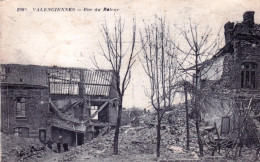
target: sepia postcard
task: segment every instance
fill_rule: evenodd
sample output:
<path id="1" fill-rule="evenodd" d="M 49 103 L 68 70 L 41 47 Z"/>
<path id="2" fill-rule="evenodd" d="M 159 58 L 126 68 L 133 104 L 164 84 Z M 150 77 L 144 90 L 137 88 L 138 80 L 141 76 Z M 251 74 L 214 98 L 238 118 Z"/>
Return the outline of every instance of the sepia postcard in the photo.
<path id="1" fill-rule="evenodd" d="M 129 162 L 158 161 L 162 162 L 193 161 L 260 161 L 259 153 L 260 149 L 260 4 L 258 0 L 220 0 L 216 1 L 200 0 L 36 0 L 0 0 L 0 53 L 1 149 L 1 161 L 6 162 L 22 161 L 27 162 L 81 161 L 94 162 Z"/>

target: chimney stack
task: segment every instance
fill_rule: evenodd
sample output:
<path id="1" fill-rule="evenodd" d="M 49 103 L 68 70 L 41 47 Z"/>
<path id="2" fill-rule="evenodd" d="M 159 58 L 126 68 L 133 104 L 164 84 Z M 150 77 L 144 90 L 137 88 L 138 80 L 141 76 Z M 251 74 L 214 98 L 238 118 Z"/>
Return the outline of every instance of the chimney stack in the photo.
<path id="1" fill-rule="evenodd" d="M 254 13 L 256 12 L 252 11 L 248 11 L 244 13 L 243 18 L 243 24 L 249 27 L 250 28 L 254 28 L 255 23 L 254 22 Z"/>
<path id="2" fill-rule="evenodd" d="M 227 44 L 232 41 L 233 37 L 233 35 L 234 23 L 228 22 L 224 25 L 224 28 L 225 32 L 224 30 L 225 40 L 226 44 Z"/>

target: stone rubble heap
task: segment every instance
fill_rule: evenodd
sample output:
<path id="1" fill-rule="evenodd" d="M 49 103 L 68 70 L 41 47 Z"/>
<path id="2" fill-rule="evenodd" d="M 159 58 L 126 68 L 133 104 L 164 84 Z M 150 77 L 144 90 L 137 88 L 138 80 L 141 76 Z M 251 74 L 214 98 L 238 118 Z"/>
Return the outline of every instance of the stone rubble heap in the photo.
<path id="1" fill-rule="evenodd" d="M 4 133 L 1 132 L 1 160 L 2 162 L 21 161 L 39 161 L 43 158 L 48 154 L 52 152 L 52 151 L 47 149 L 38 139 L 17 137 L 17 136 L 12 135 L 8 135 Z"/>
<path id="2" fill-rule="evenodd" d="M 129 125 L 120 127 L 119 144 L 119 156 L 113 156 L 113 150 L 114 130 L 112 129 L 105 134 L 104 133 L 93 140 L 86 143 L 82 146 L 77 147 L 66 153 L 65 152 L 60 161 L 72 161 L 79 160 L 78 157 L 87 157 L 85 158 L 93 157 L 100 160 L 105 161 L 117 161 L 120 156 L 127 157 L 140 157 L 139 155 L 150 158 L 150 159 L 146 161 L 151 161 L 152 156 L 154 159 L 156 156 L 156 114 L 149 114 L 142 115 L 139 120 L 140 122 L 139 126 L 134 126 L 130 124 Z M 186 150 L 186 121 L 185 112 L 180 110 L 170 111 L 165 114 L 162 124 L 161 137 L 161 155 L 160 159 L 190 159 L 199 160 L 199 153 L 197 142 L 195 125 L 195 121 L 191 119 L 190 122 L 190 151 Z M 227 159 L 220 155 L 210 156 L 212 150 L 208 147 L 204 145 L 204 153 L 205 157 L 200 160 L 209 161 L 217 161 Z M 253 159 L 254 151 L 255 150 L 244 147 L 243 151 L 245 156 L 243 156 L 242 160 L 249 161 Z M 206 139 L 209 134 L 204 134 L 202 139 Z M 120 159 L 127 162 L 132 160 L 127 159 Z M 203 122 L 201 127 L 206 128 Z M 101 132 L 107 132 L 102 130 L 101 130 Z"/>
<path id="3" fill-rule="evenodd" d="M 181 158 L 185 157 L 190 158 L 198 158 L 198 152 L 196 138 L 196 134 L 195 125 L 193 120 L 190 121 L 190 151 L 186 151 L 186 131 L 185 112 L 176 112 L 172 111 L 166 113 L 163 120 L 162 124 L 161 137 L 161 156 L 167 158 L 174 158 L 172 157 Z M 143 154 L 151 154 L 151 155 L 156 153 L 156 139 L 157 135 L 156 130 L 156 121 L 155 114 L 146 114 L 140 117 L 140 122 L 139 126 L 135 127 L 129 125 L 120 127 L 119 144 L 119 150 L 120 154 L 128 155 Z M 98 137 L 82 146 L 75 149 L 74 152 L 80 152 L 85 149 L 89 154 L 95 157 L 99 157 L 104 158 L 111 155 L 113 151 L 114 130 L 112 130 L 104 135 Z M 73 160 L 71 158 L 73 153 L 68 153 L 67 157 L 65 156 L 63 160 Z"/>

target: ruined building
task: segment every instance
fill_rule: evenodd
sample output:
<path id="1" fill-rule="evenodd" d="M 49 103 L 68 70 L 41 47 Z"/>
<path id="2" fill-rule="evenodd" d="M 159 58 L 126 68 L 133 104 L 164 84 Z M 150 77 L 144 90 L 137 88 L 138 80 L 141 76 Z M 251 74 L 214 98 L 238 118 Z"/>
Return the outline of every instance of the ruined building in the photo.
<path id="1" fill-rule="evenodd" d="M 228 133 L 233 128 L 239 119 L 248 108 L 249 104 L 256 116 L 259 112 L 260 108 L 260 25 L 254 22 L 254 11 L 249 11 L 244 13 L 242 22 L 236 23 L 227 22 L 224 27 L 225 31 L 225 46 L 209 60 L 203 63 L 200 68 L 200 86 L 201 92 L 200 92 L 202 119 L 210 123 L 216 122 L 218 127 L 220 128 L 221 133 Z"/>
<path id="2" fill-rule="evenodd" d="M 30 65 L 6 64 L 0 65 L 1 101 L 1 131 L 5 133 L 12 134 L 19 136 L 26 137 L 38 138 L 43 142 L 50 138 L 56 143 L 59 136 L 63 136 L 63 142 L 67 142 L 69 145 L 74 146 L 83 144 L 85 140 L 90 140 L 98 135 L 100 129 L 106 127 L 115 125 L 117 114 L 117 96 L 115 90 L 111 87 L 115 84 L 112 71 L 104 70 L 95 71 L 87 69 L 73 68 L 53 67 Z"/>

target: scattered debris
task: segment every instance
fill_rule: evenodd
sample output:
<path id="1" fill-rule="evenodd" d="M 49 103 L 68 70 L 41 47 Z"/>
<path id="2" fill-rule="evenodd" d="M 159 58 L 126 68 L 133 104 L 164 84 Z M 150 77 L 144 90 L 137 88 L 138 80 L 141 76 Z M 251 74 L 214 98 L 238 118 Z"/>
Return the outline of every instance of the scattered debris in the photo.
<path id="1" fill-rule="evenodd" d="M 140 161 L 150 161 L 168 159 L 185 159 L 211 161 L 229 160 L 224 156 L 225 149 L 222 147 L 221 155 L 213 156 L 211 155 L 212 149 L 204 146 L 205 156 L 204 158 L 199 157 L 199 151 L 197 143 L 195 125 L 194 121 L 190 119 L 190 150 L 186 150 L 186 135 L 185 112 L 180 110 L 173 110 L 166 114 L 163 120 L 163 124 L 165 128 L 161 130 L 162 139 L 161 142 L 161 156 L 159 159 L 155 159 L 156 147 L 156 124 L 154 114 L 145 114 L 139 117 L 139 126 L 128 125 L 120 127 L 119 146 L 119 155 L 115 156 L 113 154 L 114 129 L 104 129 L 106 133 L 99 136 L 93 140 L 66 153 L 62 154 L 61 161 L 71 160 L 72 161 L 76 161 L 80 159 L 85 159 L 89 158 L 101 161 L 132 161 L 139 160 L 138 158 L 143 159 Z M 204 135 L 204 139 L 211 138 L 211 132 L 215 130 L 215 126 L 205 126 L 202 122 L 202 134 Z M 255 151 L 256 150 L 244 147 L 243 151 L 245 156 L 241 157 L 246 161 L 252 161 Z M 214 138 L 218 138 L 216 134 Z"/>
<path id="2" fill-rule="evenodd" d="M 8 135 L 1 132 L 1 148 L 5 149 L 1 149 L 1 160 L 2 162 L 19 161 L 40 161 L 40 159 L 47 158 L 45 157 L 53 152 L 49 149 L 43 144 L 38 140 L 34 138 L 27 138 L 19 137 L 12 135 Z"/>

